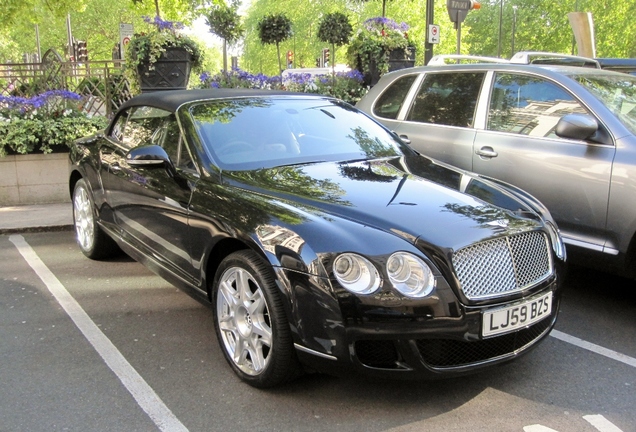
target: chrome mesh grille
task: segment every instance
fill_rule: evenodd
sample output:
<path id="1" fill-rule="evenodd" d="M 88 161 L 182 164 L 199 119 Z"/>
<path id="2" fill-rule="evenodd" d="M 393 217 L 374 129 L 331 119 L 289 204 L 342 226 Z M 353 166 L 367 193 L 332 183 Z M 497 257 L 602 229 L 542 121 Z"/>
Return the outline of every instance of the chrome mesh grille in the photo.
<path id="1" fill-rule="evenodd" d="M 453 256 L 453 264 L 463 292 L 468 299 L 477 299 L 490 297 L 526 288 L 540 282 L 548 277 L 552 272 L 552 263 L 548 238 L 543 232 L 533 231 L 486 241 L 468 246 L 456 252 Z"/>

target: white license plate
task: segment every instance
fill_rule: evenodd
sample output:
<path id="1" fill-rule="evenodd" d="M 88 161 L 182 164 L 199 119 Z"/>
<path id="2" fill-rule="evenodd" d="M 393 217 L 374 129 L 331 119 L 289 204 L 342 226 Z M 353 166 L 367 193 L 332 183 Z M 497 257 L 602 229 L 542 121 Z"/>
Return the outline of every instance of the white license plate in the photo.
<path id="1" fill-rule="evenodd" d="M 552 308 L 552 291 L 546 294 L 529 300 L 504 307 L 485 311 L 482 316 L 482 336 L 487 337 L 499 334 L 508 333 L 517 329 L 526 327 L 545 318 L 551 314 Z"/>

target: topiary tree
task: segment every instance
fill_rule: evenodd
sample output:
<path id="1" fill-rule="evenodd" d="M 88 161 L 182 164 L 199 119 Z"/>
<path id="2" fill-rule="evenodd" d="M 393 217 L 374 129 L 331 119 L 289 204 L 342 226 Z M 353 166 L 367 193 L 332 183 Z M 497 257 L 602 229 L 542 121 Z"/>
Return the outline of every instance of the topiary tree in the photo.
<path id="1" fill-rule="evenodd" d="M 280 55 L 280 50 L 279 46 L 280 42 L 284 41 L 290 38 L 292 34 L 291 21 L 285 14 L 280 13 L 278 14 L 268 14 L 259 21 L 257 26 L 261 42 L 265 44 L 276 44 L 279 68 L 279 72 L 282 80 L 282 67 Z"/>
<path id="2" fill-rule="evenodd" d="M 227 73 L 227 45 L 232 44 L 242 37 L 245 30 L 241 23 L 241 18 L 237 11 L 240 4 L 240 0 L 231 0 L 229 5 L 224 2 L 220 4 L 213 4 L 204 15 L 206 19 L 206 24 L 210 27 L 210 32 L 223 39 L 223 70 Z"/>
<path id="3" fill-rule="evenodd" d="M 332 77 L 334 76 L 335 70 L 335 46 L 340 46 L 349 42 L 352 34 L 352 27 L 347 16 L 339 12 L 335 12 L 324 15 L 319 25 L 318 34 L 318 38 L 322 41 L 331 44 L 332 60 Z"/>

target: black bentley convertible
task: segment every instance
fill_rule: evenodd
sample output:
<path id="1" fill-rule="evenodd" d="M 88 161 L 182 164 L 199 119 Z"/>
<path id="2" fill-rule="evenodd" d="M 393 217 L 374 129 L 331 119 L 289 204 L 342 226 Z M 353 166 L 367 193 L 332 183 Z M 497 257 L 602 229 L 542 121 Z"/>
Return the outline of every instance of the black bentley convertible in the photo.
<path id="1" fill-rule="evenodd" d="M 218 341 L 229 364 L 241 379 L 258 388 L 280 384 L 306 369 L 334 373 L 358 372 L 395 377 L 442 376 L 470 372 L 519 357 L 548 335 L 557 317 L 565 248 L 549 213 L 539 202 L 519 189 L 425 158 L 400 141 L 398 137 L 347 103 L 323 96 L 267 91 L 193 90 L 148 93 L 125 102 L 105 131 L 77 142 L 71 153 L 70 183 L 77 240 L 82 252 L 92 259 L 105 258 L 121 249 L 175 285 L 211 303 Z"/>

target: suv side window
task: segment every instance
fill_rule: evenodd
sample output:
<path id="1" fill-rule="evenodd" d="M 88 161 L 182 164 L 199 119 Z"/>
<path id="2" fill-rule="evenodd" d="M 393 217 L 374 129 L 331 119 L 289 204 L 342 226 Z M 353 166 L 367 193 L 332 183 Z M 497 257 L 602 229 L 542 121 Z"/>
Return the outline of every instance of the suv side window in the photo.
<path id="1" fill-rule="evenodd" d="M 427 73 L 410 109 L 406 120 L 411 121 L 461 127 L 471 127 L 474 121 L 475 111 L 480 90 L 486 73 L 480 72 L 463 73 L 459 71 L 450 73 Z"/>
<path id="2" fill-rule="evenodd" d="M 404 76 L 393 82 L 381 95 L 376 102 L 373 108 L 373 112 L 376 116 L 388 119 L 396 119 L 400 110 L 402 107 L 407 94 L 411 87 L 417 76 L 413 74 Z"/>
<path id="3" fill-rule="evenodd" d="M 555 84 L 538 77 L 506 73 L 497 73 L 495 79 L 489 107 L 487 130 L 516 133 L 529 136 L 558 138 L 555 132 L 556 125 L 560 118 L 570 113 L 588 113 L 568 92 Z"/>

